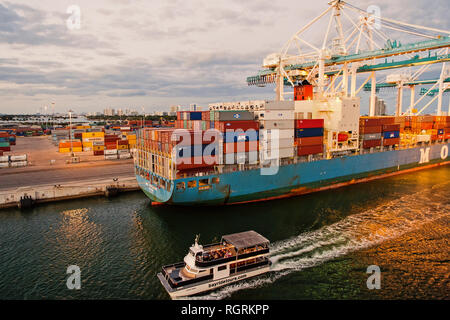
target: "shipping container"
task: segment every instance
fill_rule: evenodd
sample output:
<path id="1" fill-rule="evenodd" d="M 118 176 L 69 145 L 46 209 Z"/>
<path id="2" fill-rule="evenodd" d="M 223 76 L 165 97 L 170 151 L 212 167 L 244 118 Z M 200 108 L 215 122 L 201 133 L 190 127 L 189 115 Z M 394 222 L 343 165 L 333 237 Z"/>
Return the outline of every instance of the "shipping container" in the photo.
<path id="1" fill-rule="evenodd" d="M 324 126 L 324 119 L 299 119 L 295 120 L 295 128 L 323 128 Z"/>
<path id="2" fill-rule="evenodd" d="M 261 147 L 272 149 L 273 148 L 281 148 L 279 149 L 293 147 L 295 142 L 295 139 L 293 138 L 286 138 L 288 139 L 268 140 L 260 140 L 260 143 Z"/>
<path id="3" fill-rule="evenodd" d="M 391 138 L 387 139 L 384 139 L 383 141 L 383 145 L 386 146 L 396 145 L 400 144 L 400 138 Z"/>
<path id="4" fill-rule="evenodd" d="M 364 126 L 359 128 L 359 133 L 362 134 L 380 133 L 382 132 L 382 126 L 380 125 L 376 125 L 378 126 Z"/>
<path id="5" fill-rule="evenodd" d="M 254 120 L 254 117 L 252 112 L 246 111 L 215 111 L 214 114 L 214 121 L 247 121 Z"/>
<path id="6" fill-rule="evenodd" d="M 295 133 L 293 129 L 263 129 L 259 131 L 259 136 L 261 140 L 271 140 L 275 138 L 277 139 L 281 139 L 294 138 Z"/>
<path id="7" fill-rule="evenodd" d="M 308 128 L 304 129 L 295 129 L 295 136 L 296 138 L 311 137 L 318 137 L 323 136 L 324 132 L 324 129 L 322 128 Z"/>
<path id="8" fill-rule="evenodd" d="M 241 129 L 244 131 L 246 131 L 250 129 L 257 130 L 259 129 L 259 125 L 257 121 L 252 120 L 244 121 L 238 120 L 240 121 L 215 121 L 215 125 L 218 130 L 222 132 L 223 132 L 227 130 L 234 130 Z"/>
<path id="9" fill-rule="evenodd" d="M 297 154 L 298 156 L 302 156 L 314 154 L 318 154 L 323 153 L 323 145 L 313 145 L 309 146 L 298 146 L 297 149 Z"/>
<path id="10" fill-rule="evenodd" d="M 312 146 L 323 145 L 323 136 L 319 136 L 321 137 L 314 137 L 296 138 L 295 141 L 295 145 L 300 146 Z"/>
<path id="11" fill-rule="evenodd" d="M 366 134 L 365 134 L 361 136 L 363 140 L 377 140 L 381 139 L 381 133 L 368 133 Z"/>
<path id="12" fill-rule="evenodd" d="M 384 139 L 399 138 L 400 136 L 400 135 L 399 131 L 393 131 L 389 132 L 383 132 L 383 137 Z"/>
<path id="13" fill-rule="evenodd" d="M 369 148 L 381 146 L 381 139 L 377 140 L 364 140 L 363 143 L 363 148 Z"/>
<path id="14" fill-rule="evenodd" d="M 223 147 L 224 153 L 238 153 L 243 152 L 258 151 L 259 149 L 259 145 L 257 141 L 248 141 L 246 142 L 234 142 L 224 143 Z"/>
<path id="15" fill-rule="evenodd" d="M 294 129 L 294 120 L 262 120 L 261 119 L 259 128 L 262 129 Z"/>

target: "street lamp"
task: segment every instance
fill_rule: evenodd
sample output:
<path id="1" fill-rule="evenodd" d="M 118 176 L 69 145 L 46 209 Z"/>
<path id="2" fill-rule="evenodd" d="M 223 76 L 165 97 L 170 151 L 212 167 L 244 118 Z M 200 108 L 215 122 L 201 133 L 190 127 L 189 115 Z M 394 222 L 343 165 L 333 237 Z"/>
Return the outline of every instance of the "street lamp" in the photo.
<path id="1" fill-rule="evenodd" d="M 69 123 L 70 121 L 69 130 L 70 145 L 71 151 L 71 157 L 74 157 L 73 149 L 72 136 L 72 123 L 71 119 L 73 110 L 70 110 L 68 111 L 69 115 Z"/>

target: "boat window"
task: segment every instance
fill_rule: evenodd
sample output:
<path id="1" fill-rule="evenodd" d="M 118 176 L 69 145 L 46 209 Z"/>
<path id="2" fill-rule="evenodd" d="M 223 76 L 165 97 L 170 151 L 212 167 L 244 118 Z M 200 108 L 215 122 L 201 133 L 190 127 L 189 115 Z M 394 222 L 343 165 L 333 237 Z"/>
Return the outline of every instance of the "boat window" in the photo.
<path id="1" fill-rule="evenodd" d="M 197 181 L 195 180 L 190 180 L 192 181 L 188 181 L 188 188 L 195 188 L 197 185 Z"/>
<path id="2" fill-rule="evenodd" d="M 199 186 L 204 186 L 208 185 L 208 179 L 199 179 Z"/>
<path id="3" fill-rule="evenodd" d="M 220 180 L 220 178 L 218 177 L 213 177 L 212 179 L 212 183 L 215 184 L 219 184 Z"/>
<path id="4" fill-rule="evenodd" d="M 227 267 L 225 264 L 224 266 L 220 266 L 218 267 L 218 271 L 222 271 L 228 268 Z"/>
<path id="5" fill-rule="evenodd" d="M 176 190 L 181 190 L 179 191 L 185 190 L 185 182 L 178 182 L 176 185 Z"/>

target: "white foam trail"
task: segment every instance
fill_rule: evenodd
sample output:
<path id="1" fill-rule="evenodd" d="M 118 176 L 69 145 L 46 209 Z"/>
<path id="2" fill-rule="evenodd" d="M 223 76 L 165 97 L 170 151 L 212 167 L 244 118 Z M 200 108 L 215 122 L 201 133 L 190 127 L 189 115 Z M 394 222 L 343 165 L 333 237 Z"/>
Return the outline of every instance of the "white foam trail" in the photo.
<path id="1" fill-rule="evenodd" d="M 374 208 L 348 217 L 336 223 L 314 231 L 304 233 L 292 238 L 274 243 L 271 247 L 272 272 L 268 275 L 258 277 L 227 286 L 203 296 L 192 297 L 189 299 L 223 299 L 240 290 L 254 288 L 272 283 L 284 275 L 307 268 L 316 266 L 337 257 L 345 255 L 351 252 L 367 248 L 398 237 L 408 232 L 418 229 L 425 224 L 449 215 L 450 211 L 450 203 L 447 188 L 450 182 L 446 182 L 413 194 L 407 195 Z"/>

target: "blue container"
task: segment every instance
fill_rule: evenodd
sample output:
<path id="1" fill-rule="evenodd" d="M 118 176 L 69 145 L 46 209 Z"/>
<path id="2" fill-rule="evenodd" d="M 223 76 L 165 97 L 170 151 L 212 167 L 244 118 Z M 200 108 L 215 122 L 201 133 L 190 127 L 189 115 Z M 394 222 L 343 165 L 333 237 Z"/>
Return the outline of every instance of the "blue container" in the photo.
<path id="1" fill-rule="evenodd" d="M 295 136 L 296 138 L 313 137 L 323 136 L 324 132 L 324 129 L 322 128 L 302 128 L 300 129 L 295 129 Z"/>
<path id="2" fill-rule="evenodd" d="M 7 137 L 0 137 L 0 142 L 9 142 L 9 138 Z"/>
<path id="3" fill-rule="evenodd" d="M 383 133 L 383 137 L 384 139 L 399 138 L 400 136 L 400 135 L 399 131 L 388 131 L 390 132 L 385 132 Z"/>
<path id="4" fill-rule="evenodd" d="M 259 140 L 259 136 L 258 131 L 254 130 L 247 132 L 241 132 L 237 131 L 233 132 L 225 132 L 224 135 L 224 143 L 233 142 L 253 141 L 257 141 Z"/>
<path id="5" fill-rule="evenodd" d="M 215 125 L 214 121 L 210 121 L 209 124 L 210 124 L 209 128 L 212 129 L 216 128 L 215 127 Z"/>
<path id="6" fill-rule="evenodd" d="M 190 119 L 188 120 L 202 120 L 202 112 L 190 112 Z"/>

